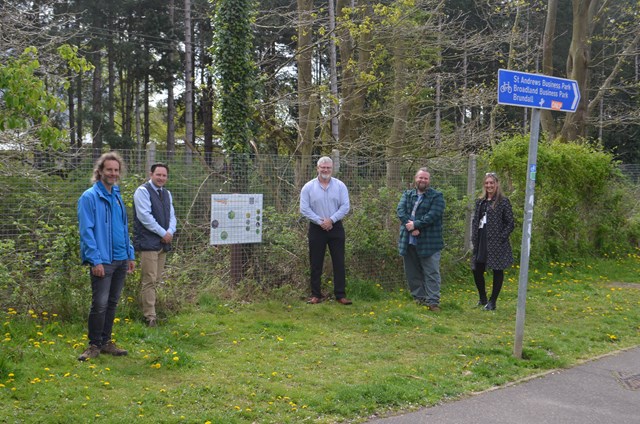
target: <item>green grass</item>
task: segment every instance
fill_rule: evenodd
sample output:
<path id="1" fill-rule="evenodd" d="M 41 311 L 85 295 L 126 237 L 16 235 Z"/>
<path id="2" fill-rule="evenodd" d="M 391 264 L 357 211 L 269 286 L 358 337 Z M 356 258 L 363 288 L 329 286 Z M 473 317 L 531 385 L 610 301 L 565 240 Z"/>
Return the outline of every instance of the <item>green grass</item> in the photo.
<path id="1" fill-rule="evenodd" d="M 543 269 L 530 268 L 523 359 L 513 357 L 518 269 L 508 270 L 496 313 L 475 309 L 476 296 L 470 272 L 465 281 L 447 281 L 442 290 L 442 313 L 435 314 L 411 302 L 405 290 L 386 291 L 374 283 L 351 282 L 348 289 L 355 305 L 343 306 L 330 301 L 319 305 L 273 300 L 256 303 L 226 303 L 203 293 L 201 307 L 171 318 L 157 329 L 145 328 L 141 323 L 120 317 L 113 330 L 118 344 L 129 349 L 129 357 L 102 356 L 82 364 L 75 359 L 86 346 L 85 323 L 64 323 L 45 311 L 4 311 L 0 358 L 0 422 L 75 422 L 300 423 L 362 422 L 372 415 L 431 405 L 621 349 L 640 344 L 640 288 L 613 282 L 639 283 L 640 258 L 631 256 L 620 259 L 549 264 Z"/>

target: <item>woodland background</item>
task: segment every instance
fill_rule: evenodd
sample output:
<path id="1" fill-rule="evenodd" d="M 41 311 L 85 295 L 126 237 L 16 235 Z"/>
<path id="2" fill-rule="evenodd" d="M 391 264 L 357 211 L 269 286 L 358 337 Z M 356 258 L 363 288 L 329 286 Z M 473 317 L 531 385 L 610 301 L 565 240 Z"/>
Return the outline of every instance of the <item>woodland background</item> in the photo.
<path id="1" fill-rule="evenodd" d="M 108 1 L 0 1 L 0 184 L 2 232 L 0 243 L 0 289 L 7 305 L 37 306 L 81 316 L 86 304 L 86 271 L 78 265 L 75 199 L 88 184 L 92 160 L 102 152 L 116 148 L 125 155 L 132 172 L 121 182 L 128 197 L 145 176 L 146 151 L 152 144 L 172 168 L 170 185 L 181 206 L 181 230 L 169 269 L 165 311 L 189 301 L 192 294 L 208 285 L 246 299 L 268 289 L 306 293 L 305 229 L 297 211 L 297 194 L 301 185 L 314 175 L 314 161 L 322 154 L 337 154 L 344 166 L 338 176 L 347 180 L 354 195 L 353 212 L 347 220 L 351 277 L 384 284 L 399 284 L 402 276 L 394 245 L 397 232 L 394 211 L 401 190 L 409 185 L 415 168 L 426 164 L 434 170 L 434 186 L 444 191 L 448 206 L 446 272 L 466 271 L 465 216 L 481 184 L 469 176 L 470 155 L 479 155 L 477 175 L 497 170 L 518 216 L 522 216 L 530 110 L 496 105 L 497 69 L 504 68 L 577 79 L 582 94 L 577 112 L 571 114 L 543 111 L 534 225 L 533 260 L 560 260 L 591 255 L 615 255 L 634 251 L 640 238 L 639 198 L 634 182 L 622 174 L 620 165 L 639 162 L 640 5 L 637 0 L 507 1 L 445 0 L 326 0 Z M 258 248 L 209 249 L 206 243 L 206 204 L 201 197 L 216 192 L 271 192 L 269 241 Z M 519 225 L 511 242 L 519 250 Z"/>

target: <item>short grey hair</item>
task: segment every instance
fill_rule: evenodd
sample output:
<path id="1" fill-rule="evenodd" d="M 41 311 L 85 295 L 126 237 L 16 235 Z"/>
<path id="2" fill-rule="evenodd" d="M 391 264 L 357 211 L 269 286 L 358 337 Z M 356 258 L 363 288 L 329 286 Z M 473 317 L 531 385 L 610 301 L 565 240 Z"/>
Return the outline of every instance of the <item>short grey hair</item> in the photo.
<path id="1" fill-rule="evenodd" d="M 327 156 L 322 156 L 324 157 L 319 158 L 317 162 L 317 166 L 320 166 L 321 164 L 328 163 L 333 164 L 333 162 L 331 158 Z"/>

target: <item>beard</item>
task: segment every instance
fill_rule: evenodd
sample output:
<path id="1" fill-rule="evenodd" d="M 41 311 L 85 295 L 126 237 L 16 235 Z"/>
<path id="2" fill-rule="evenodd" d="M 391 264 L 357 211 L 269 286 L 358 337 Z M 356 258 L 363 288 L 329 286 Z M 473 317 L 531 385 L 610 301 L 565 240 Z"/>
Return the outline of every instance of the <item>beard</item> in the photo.
<path id="1" fill-rule="evenodd" d="M 419 191 L 423 192 L 427 190 L 429 186 L 429 184 L 427 183 L 421 182 L 423 183 L 416 183 L 415 185 L 416 187 Z"/>
<path id="2" fill-rule="evenodd" d="M 321 179 L 325 180 L 329 180 L 331 177 L 331 173 L 320 173 L 319 175 Z"/>

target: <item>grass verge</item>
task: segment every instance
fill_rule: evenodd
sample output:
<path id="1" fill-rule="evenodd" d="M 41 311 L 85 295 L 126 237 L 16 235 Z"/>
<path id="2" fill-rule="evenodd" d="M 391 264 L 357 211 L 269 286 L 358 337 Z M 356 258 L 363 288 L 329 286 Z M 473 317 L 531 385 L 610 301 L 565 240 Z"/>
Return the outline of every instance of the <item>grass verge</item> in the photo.
<path id="1" fill-rule="evenodd" d="M 309 306 L 301 301 L 270 300 L 252 304 L 224 303 L 204 293 L 197 309 L 173 317 L 152 330 L 133 320 L 118 318 L 113 334 L 119 345 L 129 349 L 128 357 L 102 356 L 82 364 L 75 359 L 86 346 L 85 323 L 65 323 L 46 311 L 5 311 L 0 351 L 0 422 L 77 422 L 300 423 L 362 422 L 371 416 L 432 405 L 552 369 L 566 367 L 595 356 L 640 344 L 640 285 L 634 285 L 640 270 L 640 258 L 631 255 L 621 259 L 593 260 L 588 263 L 552 263 L 530 272 L 523 359 L 513 358 L 518 269 L 509 270 L 496 312 L 485 312 L 475 307 L 476 295 L 470 274 L 464 281 L 447 281 L 442 290 L 442 313 L 433 313 L 412 303 L 405 289 L 386 291 L 374 283 L 352 282 L 348 289 L 355 305 L 345 306 L 332 302 Z"/>

